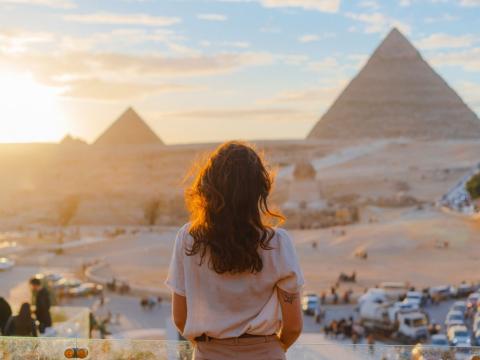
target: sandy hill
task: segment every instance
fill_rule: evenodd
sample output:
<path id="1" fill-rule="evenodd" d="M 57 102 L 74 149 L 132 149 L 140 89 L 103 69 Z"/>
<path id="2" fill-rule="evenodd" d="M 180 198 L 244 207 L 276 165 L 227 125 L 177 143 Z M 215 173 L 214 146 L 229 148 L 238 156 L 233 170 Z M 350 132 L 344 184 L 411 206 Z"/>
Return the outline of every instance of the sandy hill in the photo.
<path id="1" fill-rule="evenodd" d="M 94 143 L 96 145 L 131 145 L 154 144 L 162 144 L 161 140 L 155 133 L 136 112 L 132 108 L 128 108 Z"/>
<path id="2" fill-rule="evenodd" d="M 368 138 L 389 138 L 402 137 L 422 139 L 445 139 L 480 138 L 480 121 L 476 115 L 435 71 L 430 67 L 417 50 L 397 29 L 393 29 L 374 52 L 366 64 L 340 95 L 311 131 L 308 138 L 334 138 L 339 139 Z"/>

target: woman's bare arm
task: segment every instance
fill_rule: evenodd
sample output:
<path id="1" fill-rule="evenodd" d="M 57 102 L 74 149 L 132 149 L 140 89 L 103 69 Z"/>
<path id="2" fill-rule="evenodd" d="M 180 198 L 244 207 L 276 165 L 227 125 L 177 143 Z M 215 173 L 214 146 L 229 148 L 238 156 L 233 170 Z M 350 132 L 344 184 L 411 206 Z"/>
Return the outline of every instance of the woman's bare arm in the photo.
<path id="1" fill-rule="evenodd" d="M 294 294 L 286 292 L 277 287 L 277 292 L 281 308 L 282 316 L 282 327 L 279 336 L 280 340 L 284 347 L 285 351 L 294 343 L 302 332 L 303 324 L 303 319 L 302 315 L 300 293 L 294 293 Z"/>
<path id="2" fill-rule="evenodd" d="M 186 297 L 173 292 L 172 299 L 172 315 L 173 321 L 179 332 L 183 334 L 186 322 L 187 316 L 187 306 Z"/>

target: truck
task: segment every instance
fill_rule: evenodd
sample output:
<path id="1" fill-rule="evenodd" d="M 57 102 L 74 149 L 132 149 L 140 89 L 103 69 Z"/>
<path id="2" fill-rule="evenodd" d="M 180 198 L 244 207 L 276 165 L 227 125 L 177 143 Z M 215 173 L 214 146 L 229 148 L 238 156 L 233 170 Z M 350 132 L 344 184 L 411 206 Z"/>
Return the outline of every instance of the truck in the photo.
<path id="1" fill-rule="evenodd" d="M 386 336 L 399 341 L 405 344 L 413 344 L 428 338 L 428 317 L 425 312 L 418 309 L 407 309 L 392 303 L 384 303 L 380 304 L 373 302 L 366 302 L 360 307 L 359 314 L 361 324 L 368 332 L 381 335 Z"/>

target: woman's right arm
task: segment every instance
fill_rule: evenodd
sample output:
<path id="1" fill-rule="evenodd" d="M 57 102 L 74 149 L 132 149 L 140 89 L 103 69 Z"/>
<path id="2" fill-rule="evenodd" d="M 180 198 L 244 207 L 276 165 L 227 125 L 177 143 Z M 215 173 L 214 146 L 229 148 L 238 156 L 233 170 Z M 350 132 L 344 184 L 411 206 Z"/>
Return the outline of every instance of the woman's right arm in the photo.
<path id="1" fill-rule="evenodd" d="M 172 315 L 173 321 L 179 332 L 183 334 L 186 322 L 187 316 L 187 306 L 186 297 L 178 294 L 174 292 L 172 295 Z"/>
<path id="2" fill-rule="evenodd" d="M 302 332 L 303 324 L 303 319 L 301 306 L 300 293 L 289 293 L 277 287 L 277 293 L 281 307 L 282 319 L 282 326 L 279 334 L 279 338 L 284 347 L 285 351 L 296 341 Z"/>

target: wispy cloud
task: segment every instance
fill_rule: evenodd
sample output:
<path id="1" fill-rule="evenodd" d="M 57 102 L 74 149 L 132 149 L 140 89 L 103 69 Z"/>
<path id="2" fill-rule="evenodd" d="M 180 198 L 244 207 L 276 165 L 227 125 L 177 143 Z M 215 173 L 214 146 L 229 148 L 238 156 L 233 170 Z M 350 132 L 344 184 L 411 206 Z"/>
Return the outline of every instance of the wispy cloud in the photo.
<path id="1" fill-rule="evenodd" d="M 379 3 L 377 1 L 373 0 L 364 0 L 359 3 L 359 7 L 375 10 L 378 10 L 380 7 Z"/>
<path id="2" fill-rule="evenodd" d="M 126 99 L 139 98 L 155 95 L 162 93 L 182 92 L 193 91 L 198 91 L 200 87 L 175 84 L 153 84 L 137 82 L 110 81 L 94 78 L 92 79 L 87 79 L 73 80 L 66 83 L 62 95 L 67 97 L 99 100 L 106 101 L 122 100 Z"/>
<path id="3" fill-rule="evenodd" d="M 420 39 L 416 43 L 417 46 L 423 49 L 432 50 L 430 49 L 453 48 L 460 48 L 469 47 L 473 45 L 477 38 L 475 36 L 468 34 L 459 36 L 451 35 L 443 33 L 436 33 Z"/>
<path id="4" fill-rule="evenodd" d="M 307 34 L 303 35 L 298 38 L 299 42 L 303 43 L 307 43 L 319 41 L 322 38 L 318 35 L 312 34 Z"/>
<path id="5" fill-rule="evenodd" d="M 284 7 L 301 8 L 305 10 L 311 10 L 330 13 L 335 13 L 339 11 L 341 0 L 259 0 L 262 5 L 268 8 L 280 8 Z"/>
<path id="6" fill-rule="evenodd" d="M 33 32 L 24 30 L 12 29 L 6 29 L 0 32 L 0 52 L 12 53 L 16 53 L 25 52 L 34 46 L 39 45 L 43 45 L 47 43 L 52 43 L 55 38 L 54 34 L 46 32 Z"/>
<path id="7" fill-rule="evenodd" d="M 76 7 L 76 3 L 72 0 L 0 0 L 0 4 L 10 4 L 25 5 L 44 6 L 52 8 L 67 9 L 71 9 Z"/>
<path id="8" fill-rule="evenodd" d="M 458 16 L 454 16 L 446 13 L 444 14 L 439 16 L 433 17 L 427 17 L 423 20 L 427 23 L 446 22 L 450 22 L 454 21 L 459 20 L 459 17 Z"/>
<path id="9" fill-rule="evenodd" d="M 125 14 L 101 12 L 100 13 L 78 14 L 73 14 L 65 15 L 64 18 L 66 21 L 70 21 L 89 24 L 98 24 L 121 25 L 132 25 L 155 26 L 170 26 L 181 22 L 181 19 L 177 17 L 170 17 L 154 16 L 140 13 L 134 14 Z"/>
<path id="10" fill-rule="evenodd" d="M 467 71 L 477 72 L 480 71 L 480 48 L 472 48 L 474 47 L 460 51 L 456 51 L 439 53 L 428 56 L 428 57 L 432 64 L 440 66 L 454 66 L 459 67 Z"/>
<path id="11" fill-rule="evenodd" d="M 455 85 L 455 87 L 464 100 L 473 108 L 480 113 L 480 84 L 469 81 L 461 81 L 460 83 Z"/>
<path id="12" fill-rule="evenodd" d="M 322 39 L 330 38 L 335 37 L 335 33 L 327 32 L 329 33 L 317 34 L 307 34 L 301 35 L 298 39 L 299 42 L 302 43 L 307 43 L 319 41 Z"/>
<path id="13" fill-rule="evenodd" d="M 228 19 L 226 15 L 213 13 L 205 13 L 203 14 L 199 14 L 198 13 L 197 18 L 201 20 L 212 21 L 224 22 L 225 21 Z"/>
<path id="14" fill-rule="evenodd" d="M 480 0 L 459 0 L 460 5 L 462 6 L 469 7 L 480 6 Z"/>
<path id="15" fill-rule="evenodd" d="M 410 26 L 406 23 L 397 19 L 390 17 L 379 12 L 367 13 L 355 13 L 349 12 L 345 14 L 347 17 L 365 24 L 364 33 L 379 33 L 387 31 L 393 27 L 397 27 L 405 33 L 409 34 L 411 30 Z"/>

